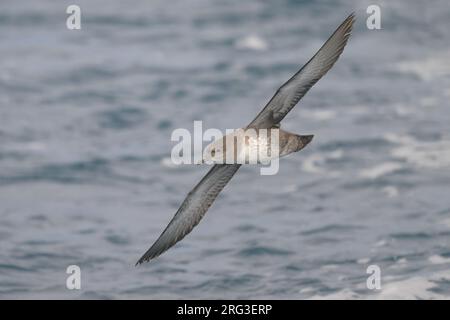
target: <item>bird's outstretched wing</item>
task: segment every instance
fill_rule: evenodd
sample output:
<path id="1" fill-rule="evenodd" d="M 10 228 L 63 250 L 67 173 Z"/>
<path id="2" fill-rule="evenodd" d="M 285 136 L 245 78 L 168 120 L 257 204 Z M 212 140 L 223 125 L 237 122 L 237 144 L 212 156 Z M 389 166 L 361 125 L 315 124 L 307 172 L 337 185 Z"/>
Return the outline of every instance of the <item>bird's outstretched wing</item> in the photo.
<path id="1" fill-rule="evenodd" d="M 215 164 L 204 177 L 187 196 L 169 224 L 149 250 L 140 258 L 137 265 L 156 257 L 171 247 L 186 236 L 199 222 L 221 191 L 230 180 L 240 167 L 240 164 Z"/>
<path id="2" fill-rule="evenodd" d="M 334 64 L 343 50 L 350 35 L 354 20 L 354 14 L 351 14 L 338 28 L 322 47 L 306 65 L 280 88 L 266 106 L 248 126 L 256 128 L 270 128 L 279 123 L 306 93 Z M 140 258 L 137 264 L 145 262 L 158 256 L 186 236 L 199 222 L 221 191 L 239 169 L 240 164 L 216 164 L 194 188 L 188 195 L 169 224 L 160 236 L 147 252 Z"/>
<path id="3" fill-rule="evenodd" d="M 354 12 L 345 19 L 345 20 L 336 30 L 326 42 L 319 50 L 296 74 L 280 87 L 266 106 L 248 126 L 252 128 L 270 128 L 281 121 L 287 114 L 320 78 L 327 73 L 338 59 L 344 48 L 351 33 L 353 24 L 355 20 Z"/>

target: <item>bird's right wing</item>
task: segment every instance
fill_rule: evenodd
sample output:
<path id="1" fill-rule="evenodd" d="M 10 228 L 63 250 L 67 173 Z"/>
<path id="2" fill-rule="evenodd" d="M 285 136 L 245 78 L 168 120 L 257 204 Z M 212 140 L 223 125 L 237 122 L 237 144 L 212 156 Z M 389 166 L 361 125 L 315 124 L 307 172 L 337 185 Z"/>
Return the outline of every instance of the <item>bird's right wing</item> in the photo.
<path id="1" fill-rule="evenodd" d="M 279 88 L 275 94 L 266 106 L 248 126 L 252 128 L 270 128 L 279 123 L 317 81 L 330 70 L 343 51 L 351 32 L 355 17 L 353 12 L 336 30 L 319 50 L 295 75 Z"/>
<path id="2" fill-rule="evenodd" d="M 157 240 L 151 247 L 139 260 L 136 264 L 140 264 L 156 257 L 171 247 L 186 236 L 200 221 L 221 191 L 230 180 L 240 167 L 240 164 L 216 164 L 194 188 L 187 196 L 173 218 Z"/>

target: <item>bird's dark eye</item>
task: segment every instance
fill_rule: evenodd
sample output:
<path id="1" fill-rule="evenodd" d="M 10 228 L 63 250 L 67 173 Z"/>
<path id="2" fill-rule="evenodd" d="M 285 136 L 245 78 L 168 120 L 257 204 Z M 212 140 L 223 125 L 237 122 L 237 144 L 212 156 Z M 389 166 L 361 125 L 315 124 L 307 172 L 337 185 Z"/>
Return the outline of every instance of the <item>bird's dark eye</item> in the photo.
<path id="1" fill-rule="evenodd" d="M 214 158 L 216 152 L 214 148 L 213 150 L 212 148 L 211 154 Z"/>

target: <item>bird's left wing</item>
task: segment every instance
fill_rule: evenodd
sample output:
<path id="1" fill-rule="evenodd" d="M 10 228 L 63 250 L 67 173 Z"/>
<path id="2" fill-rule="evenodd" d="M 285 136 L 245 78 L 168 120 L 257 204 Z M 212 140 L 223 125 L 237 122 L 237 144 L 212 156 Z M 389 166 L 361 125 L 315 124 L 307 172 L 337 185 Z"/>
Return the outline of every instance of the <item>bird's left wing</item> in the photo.
<path id="1" fill-rule="evenodd" d="M 158 256 L 182 239 L 197 225 L 223 188 L 228 183 L 239 168 L 241 164 L 215 164 L 205 176 L 194 188 L 187 196 L 173 218 L 157 240 L 151 247 L 139 260 L 136 264 L 140 264 Z"/>
<path id="2" fill-rule="evenodd" d="M 270 128 L 279 123 L 317 81 L 330 70 L 343 51 L 351 32 L 355 17 L 352 12 L 342 23 L 319 50 L 295 75 L 279 88 L 275 94 L 266 106 L 248 126 L 251 128 Z"/>

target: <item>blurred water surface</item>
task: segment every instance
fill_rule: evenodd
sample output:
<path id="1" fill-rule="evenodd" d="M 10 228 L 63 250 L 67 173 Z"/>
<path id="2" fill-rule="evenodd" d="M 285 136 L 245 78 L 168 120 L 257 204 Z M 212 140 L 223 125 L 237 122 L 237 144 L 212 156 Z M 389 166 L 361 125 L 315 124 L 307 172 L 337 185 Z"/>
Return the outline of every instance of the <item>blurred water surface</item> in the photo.
<path id="1" fill-rule="evenodd" d="M 369 31 L 365 26 L 366 8 L 372 1 L 216 1 L 136 1 L 118 2 L 77 0 L 82 10 L 82 30 L 69 32 L 65 26 L 67 1 L 1 1 L 0 8 L 0 298 L 178 298 L 441 298 L 450 296 L 450 136 L 449 132 L 450 114 L 450 10 L 447 1 L 382 1 L 382 30 Z M 154 262 L 135 268 L 134 263 L 159 235 L 187 193 L 209 168 L 191 165 L 175 167 L 170 165 L 171 133 L 175 128 L 192 128 L 194 120 L 203 120 L 204 128 L 236 128 L 246 125 L 270 98 L 276 89 L 310 58 L 342 20 L 355 9 L 358 19 L 352 38 L 337 64 L 284 120 L 283 128 L 297 133 L 315 133 L 315 139 L 305 150 L 282 160 L 279 174 L 260 177 L 258 168 L 245 167 L 240 170 L 193 233 Z M 366 288 L 366 267 L 372 264 L 381 266 L 383 290 L 371 291 Z M 73 263 L 82 269 L 82 290 L 66 290 L 66 268 Z"/>

